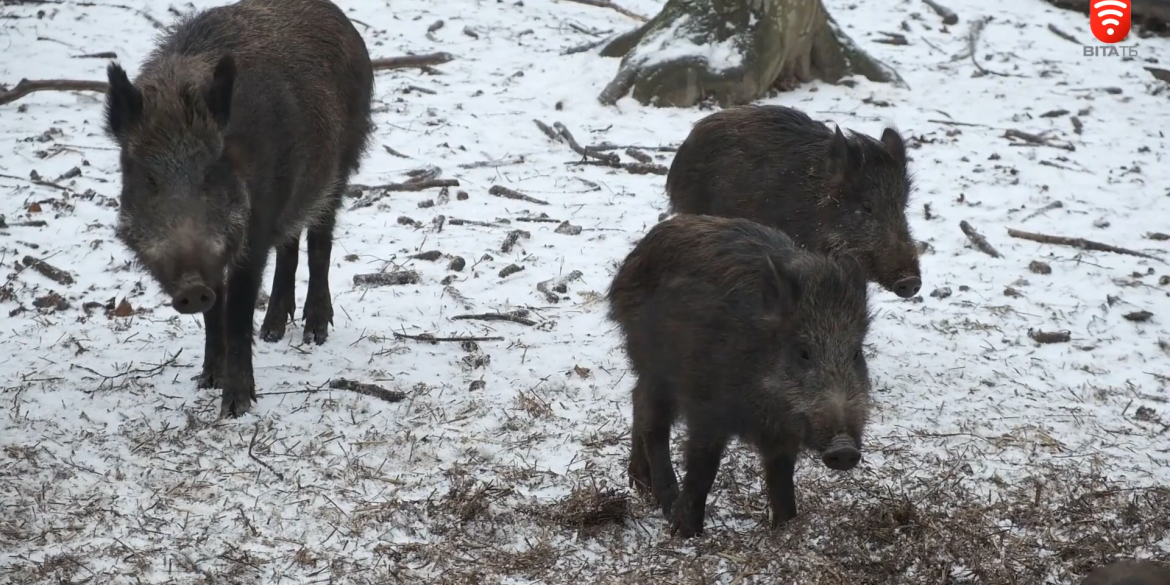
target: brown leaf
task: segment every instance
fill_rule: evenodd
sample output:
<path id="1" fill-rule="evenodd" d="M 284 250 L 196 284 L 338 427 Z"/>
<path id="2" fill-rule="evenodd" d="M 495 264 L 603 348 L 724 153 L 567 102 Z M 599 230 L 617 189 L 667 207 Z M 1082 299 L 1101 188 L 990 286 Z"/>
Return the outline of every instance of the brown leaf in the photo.
<path id="1" fill-rule="evenodd" d="M 43 211 L 39 203 L 33 202 L 35 203 L 30 204 L 28 208 L 28 213 L 39 213 Z"/>
<path id="2" fill-rule="evenodd" d="M 578 376 L 584 379 L 588 377 L 590 373 L 590 369 L 582 367 L 578 365 L 574 365 L 574 370 Z"/>
<path id="3" fill-rule="evenodd" d="M 128 300 L 124 298 L 113 311 L 113 315 L 116 317 L 127 317 L 132 315 L 134 311 Z"/>

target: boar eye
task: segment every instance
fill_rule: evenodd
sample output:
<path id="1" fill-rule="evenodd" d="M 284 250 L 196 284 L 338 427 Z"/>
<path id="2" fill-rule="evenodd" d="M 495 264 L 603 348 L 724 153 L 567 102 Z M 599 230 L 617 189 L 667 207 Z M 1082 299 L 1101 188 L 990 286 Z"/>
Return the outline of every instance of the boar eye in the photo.
<path id="1" fill-rule="evenodd" d="M 800 353 L 800 356 L 801 360 L 805 361 L 809 361 L 811 358 L 810 354 L 807 349 L 802 349 Z"/>
<path id="2" fill-rule="evenodd" d="M 873 207 L 871 203 L 867 201 L 864 201 L 861 206 L 862 210 L 867 214 L 873 214 Z"/>

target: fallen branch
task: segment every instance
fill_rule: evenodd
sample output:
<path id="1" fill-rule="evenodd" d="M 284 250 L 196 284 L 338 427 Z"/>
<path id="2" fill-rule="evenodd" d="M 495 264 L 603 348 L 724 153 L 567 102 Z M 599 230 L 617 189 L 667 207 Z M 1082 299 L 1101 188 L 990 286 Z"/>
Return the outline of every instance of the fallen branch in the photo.
<path id="1" fill-rule="evenodd" d="M 274 474 L 279 479 L 283 481 L 285 477 L 280 472 L 276 471 L 273 467 L 256 456 L 253 451 L 257 440 L 260 429 L 260 422 L 255 425 L 254 433 L 249 445 L 248 454 L 250 458 Z"/>
<path id="2" fill-rule="evenodd" d="M 23 265 L 33 269 L 47 278 L 64 286 L 68 286 L 74 283 L 73 277 L 67 272 L 61 269 L 55 267 L 42 260 L 29 256 L 25 256 L 22 261 Z"/>
<path id="3" fill-rule="evenodd" d="M 0 215 L 0 229 L 14 227 L 45 227 L 49 224 L 43 220 L 32 220 L 12 222 L 10 223 L 5 220 L 4 216 Z"/>
<path id="4" fill-rule="evenodd" d="M 1074 36 L 1066 32 L 1059 28 L 1054 24 L 1050 23 L 1047 27 L 1049 31 L 1066 40 L 1079 45 L 1080 43 Z"/>
<path id="5" fill-rule="evenodd" d="M 117 390 L 122 388 L 131 381 L 135 382 L 159 376 L 166 368 L 177 365 L 177 361 L 183 350 L 179 349 L 175 354 L 161 363 L 149 368 L 128 368 L 124 371 L 113 375 L 105 375 L 85 366 L 73 364 L 69 367 L 84 370 L 101 378 L 102 380 L 96 389 L 83 391 L 87 394 L 92 394 L 106 388 Z M 121 378 L 117 385 L 114 383 Z"/>
<path id="6" fill-rule="evenodd" d="M 1022 219 L 1021 222 L 1024 222 L 1054 209 L 1063 208 L 1063 203 L 1060 201 L 1055 201 L 1035 211 Z"/>
<path id="7" fill-rule="evenodd" d="M 458 315 L 450 318 L 453 320 L 471 320 L 494 321 L 503 321 L 516 323 L 529 326 L 536 325 L 535 321 L 525 318 L 526 311 L 515 311 L 510 313 L 497 313 L 475 314 Z"/>
<path id="8" fill-rule="evenodd" d="M 548 202 L 528 196 L 508 188 L 501 185 L 493 185 L 489 190 L 489 194 L 496 196 L 533 203 L 544 205 L 549 205 Z"/>
<path id="9" fill-rule="evenodd" d="M 554 122 L 553 127 L 556 131 L 574 151 L 586 158 L 592 157 L 611 166 L 617 167 L 621 165 L 621 161 L 618 155 L 610 153 L 601 153 L 595 152 L 581 146 L 565 126 L 559 122 Z"/>
<path id="10" fill-rule="evenodd" d="M 588 150 L 592 152 L 599 152 L 623 149 L 631 149 L 655 151 L 666 152 L 676 152 L 679 148 L 675 146 L 644 146 L 616 145 L 608 142 L 604 142 L 599 144 L 588 147 Z"/>
<path id="11" fill-rule="evenodd" d="M 536 286 L 537 290 L 544 295 L 547 301 L 551 303 L 558 303 L 560 299 L 559 293 L 567 292 L 567 283 L 580 279 L 584 274 L 578 270 L 574 270 L 568 274 L 559 278 L 550 279 L 539 283 Z"/>
<path id="12" fill-rule="evenodd" d="M 535 123 L 542 132 L 550 139 L 556 141 L 562 141 L 561 137 L 550 127 L 539 120 L 534 120 Z"/>
<path id="13" fill-rule="evenodd" d="M 411 192 L 420 191 L 431 188 L 454 187 L 460 186 L 458 179 L 424 179 L 422 180 L 414 180 L 401 183 L 393 183 L 369 186 L 367 185 L 353 185 L 350 187 L 363 191 L 404 192 Z"/>
<path id="14" fill-rule="evenodd" d="M 998 72 L 986 69 L 978 62 L 977 53 L 977 47 L 979 40 L 984 28 L 990 19 L 986 17 L 984 18 L 971 21 L 969 34 L 967 41 L 967 53 L 977 70 L 984 74 L 991 74 L 1006 77 L 1012 77 L 1012 75 Z"/>
<path id="15" fill-rule="evenodd" d="M 51 80 L 37 80 L 21 79 L 16 86 L 9 90 L 0 92 L 0 105 L 7 104 L 18 100 L 34 92 L 47 91 L 90 91 L 104 93 L 108 91 L 108 83 L 99 81 L 92 81 L 65 79 Z"/>
<path id="16" fill-rule="evenodd" d="M 449 53 L 443 52 L 417 55 L 409 55 L 375 59 L 371 60 L 371 66 L 374 71 L 390 70 L 410 68 L 421 68 L 446 63 L 453 60 L 454 56 Z"/>
<path id="17" fill-rule="evenodd" d="M 16 86 L 6 91 L 0 92 L 0 105 L 11 103 L 35 92 L 46 91 L 89 91 L 103 93 L 108 91 L 108 83 L 100 81 L 65 79 L 37 80 L 21 79 Z M 399 56 L 371 60 L 371 66 L 374 71 L 391 70 L 409 68 L 423 68 L 448 62 L 454 59 L 453 55 L 443 52 L 428 54 Z M 99 55 L 85 55 L 85 57 L 97 57 Z"/>
<path id="18" fill-rule="evenodd" d="M 1075 238 L 1034 233 L 1007 228 L 1008 233 L 1011 237 L 1046 244 L 1069 246 L 1089 251 L 1101 251 L 1146 258 L 1164 262 L 1161 258 L 1149 254 L 1081 238 Z"/>
<path id="19" fill-rule="evenodd" d="M 413 270 L 404 270 L 385 273 L 358 274 L 353 276 L 353 282 L 355 286 L 397 286 L 413 284 L 418 284 L 420 281 L 420 276 L 418 272 Z"/>
<path id="20" fill-rule="evenodd" d="M 963 232 L 977 249 L 995 258 L 999 258 L 1003 256 L 988 242 L 986 238 L 982 235 L 965 220 L 960 222 L 960 227 Z"/>
<path id="21" fill-rule="evenodd" d="M 956 13 L 932 0 L 922 0 L 939 15 L 945 25 L 953 25 L 957 23 L 959 19 Z"/>
<path id="22" fill-rule="evenodd" d="M 434 344 L 441 342 L 465 342 L 504 341 L 504 337 L 486 337 L 466 336 L 444 337 L 437 337 L 431 334 L 410 335 L 395 332 L 394 336 L 399 339 L 407 339 L 428 342 Z"/>
<path id="23" fill-rule="evenodd" d="M 649 21 L 648 18 L 621 7 L 608 0 L 565 0 L 567 1 L 595 7 L 611 9 L 630 18 L 643 22 Z"/>
<path id="24" fill-rule="evenodd" d="M 1061 343 L 1070 341 L 1071 335 L 1069 331 L 1049 332 L 1028 329 L 1028 336 L 1038 343 L 1045 344 Z"/>
<path id="25" fill-rule="evenodd" d="M 1041 135 L 1033 134 L 1014 129 L 1007 129 L 1003 136 L 1004 138 L 1021 140 L 1025 143 L 1038 146 L 1049 146 L 1075 152 L 1075 147 L 1071 144 L 1055 144 L 1049 139 Z"/>
<path id="26" fill-rule="evenodd" d="M 374 384 L 362 383 L 341 378 L 331 380 L 328 384 L 329 389 L 350 391 L 359 394 L 383 400 L 387 402 L 398 402 L 404 400 L 407 395 L 403 392 L 394 390 L 390 390 Z"/>

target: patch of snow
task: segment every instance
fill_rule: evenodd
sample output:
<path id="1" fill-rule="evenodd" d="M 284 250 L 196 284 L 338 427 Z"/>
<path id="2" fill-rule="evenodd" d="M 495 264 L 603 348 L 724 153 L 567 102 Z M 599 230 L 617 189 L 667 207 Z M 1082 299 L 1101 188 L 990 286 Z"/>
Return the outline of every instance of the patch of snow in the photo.
<path id="1" fill-rule="evenodd" d="M 702 60 L 713 73 L 742 67 L 743 63 L 742 35 L 733 35 L 722 41 L 710 40 L 703 43 L 696 43 L 693 38 L 697 35 L 706 36 L 711 33 L 694 31 L 694 18 L 690 15 L 681 15 L 667 26 L 647 34 L 643 39 L 631 52 L 628 58 L 629 64 L 644 67 L 651 67 L 665 63 L 687 60 Z"/>

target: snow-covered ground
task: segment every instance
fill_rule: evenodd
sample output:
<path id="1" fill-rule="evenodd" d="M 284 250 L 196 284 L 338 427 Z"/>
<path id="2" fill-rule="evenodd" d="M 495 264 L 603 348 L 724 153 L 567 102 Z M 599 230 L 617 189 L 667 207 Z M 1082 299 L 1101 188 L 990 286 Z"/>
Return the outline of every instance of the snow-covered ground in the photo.
<path id="1" fill-rule="evenodd" d="M 1170 228 L 1167 87 L 1142 68 L 1170 58 L 1168 40 L 1129 35 L 1139 59 L 1083 56 L 1082 47 L 1048 30 L 1050 23 L 1092 45 L 1087 18 L 1034 0 L 946 0 L 962 20 L 948 31 L 925 3 L 829 0 L 829 11 L 865 50 L 897 68 L 910 89 L 860 82 L 851 87 L 814 83 L 770 100 L 875 136 L 892 121 L 909 141 L 917 188 L 908 214 L 915 236 L 928 243 L 922 297 L 905 300 L 871 286 L 877 318 L 868 344 L 877 400 L 865 462 L 849 476 L 803 461 L 797 475 L 799 519 L 771 534 L 756 459 L 744 446 L 730 449 L 708 504 L 707 534 L 687 543 L 670 538 L 660 512 L 632 496 L 625 510 L 630 376 L 602 298 L 616 264 L 665 210 L 664 177 L 589 165 L 534 124 L 562 122 L 582 144 L 677 145 L 708 110 L 644 108 L 628 97 L 606 109 L 595 98 L 617 70 L 618 60 L 561 51 L 637 25 L 619 12 L 560 0 L 344 2 L 375 57 L 447 51 L 456 57 L 432 73 L 406 69 L 377 74 L 376 143 L 355 183 L 403 182 L 407 171 L 432 165 L 461 184 L 444 199 L 437 190 L 397 193 L 342 213 L 331 270 L 336 325 L 323 346 L 302 346 L 299 318 L 308 276 L 304 260 L 298 275 L 298 321 L 278 344 L 257 341 L 255 358 L 259 403 L 241 419 L 217 421 L 219 391 L 197 390 L 191 379 L 203 360 L 201 319 L 177 315 L 112 234 L 118 190 L 117 151 L 103 134 L 99 94 L 40 92 L 0 107 L 0 230 L 0 444 L 0 578 L 12 583 L 899 583 L 982 582 L 1073 583 L 1091 564 L 1117 556 L 1170 557 L 1170 496 L 1149 487 L 1170 485 L 1170 298 L 1170 267 L 1159 261 L 1009 238 L 1006 228 L 1089 239 L 1167 257 Z M 10 86 L 23 77 L 104 80 L 106 60 L 75 56 L 113 50 L 132 76 L 153 44 L 155 21 L 167 23 L 191 5 L 125 0 L 121 4 L 6 1 L 0 7 L 0 81 Z M 418 285 L 354 287 L 353 276 L 397 267 L 419 271 Z M 326 386 L 339 377 L 405 392 L 397 403 Z M 966 219 L 1003 255 L 995 259 L 971 247 L 958 225 Z M 965 57 L 969 22 L 991 15 L 974 56 L 987 75 Z M 20 267 L 27 255 L 69 272 L 70 285 Z M 521 311 L 530 323 L 454 320 L 458 314 Z M 395 335 L 502 337 L 500 341 L 424 343 Z M 580 272 L 554 304 L 536 285 Z M 1004 136 L 1008 130 L 1051 135 L 1051 145 L 1023 145 Z M 515 189 L 548 205 L 489 195 L 493 184 Z M 1067 343 L 1038 344 L 1028 331 L 1068 331 Z M 651 16 L 661 0 L 619 0 L 624 8 Z M 906 35 L 906 46 L 879 43 L 883 31 Z M 427 250 L 442 252 L 438 261 L 409 258 Z M 107 315 L 126 298 L 131 316 Z M 525 232 L 508 251 L 501 248 L 513 230 Z M 447 269 L 454 255 L 467 260 L 461 273 Z M 669 166 L 671 152 L 645 150 Z M 557 222 L 520 221 L 541 212 Z"/>

